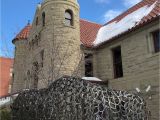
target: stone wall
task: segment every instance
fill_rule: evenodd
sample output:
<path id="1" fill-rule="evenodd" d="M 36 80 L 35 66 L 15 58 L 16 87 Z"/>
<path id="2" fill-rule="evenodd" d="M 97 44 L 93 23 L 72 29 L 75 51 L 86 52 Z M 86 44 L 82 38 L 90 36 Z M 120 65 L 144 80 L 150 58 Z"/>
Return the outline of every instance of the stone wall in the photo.
<path id="1" fill-rule="evenodd" d="M 13 93 L 24 88 L 24 78 L 25 74 L 24 70 L 25 72 L 26 54 L 27 46 L 26 48 L 27 42 L 27 40 L 25 39 L 23 40 L 17 40 L 15 43 L 15 55 L 13 67 L 15 69 L 13 69 L 12 84 L 12 88 L 11 90 Z"/>
<path id="2" fill-rule="evenodd" d="M 12 106 L 12 120 L 148 120 L 148 113 L 144 102 L 142 98 L 137 95 L 124 91 L 119 91 L 108 89 L 106 87 L 95 84 L 80 79 L 78 78 L 64 77 L 60 79 L 53 82 L 48 88 L 39 90 L 31 90 L 23 92 L 17 97 Z"/>
<path id="3" fill-rule="evenodd" d="M 97 49 L 94 53 L 95 54 L 94 61 L 94 72 L 95 76 L 103 80 L 109 80 L 109 86 L 115 89 L 124 90 L 128 90 L 135 91 L 135 88 L 140 88 L 141 91 L 146 99 L 151 112 L 152 118 L 154 120 L 158 120 L 159 118 L 159 94 L 158 96 L 159 90 L 159 62 L 160 64 L 159 57 L 159 53 L 154 53 L 153 42 L 151 32 L 158 29 L 159 23 L 159 21 L 155 21 L 150 24 L 130 33 L 111 42 Z M 114 76 L 113 63 L 112 48 L 117 47 L 117 46 L 121 46 L 122 61 L 123 67 L 123 77 L 115 79 Z M 145 91 L 147 87 L 147 86 L 151 85 L 151 89 L 147 94 Z"/>

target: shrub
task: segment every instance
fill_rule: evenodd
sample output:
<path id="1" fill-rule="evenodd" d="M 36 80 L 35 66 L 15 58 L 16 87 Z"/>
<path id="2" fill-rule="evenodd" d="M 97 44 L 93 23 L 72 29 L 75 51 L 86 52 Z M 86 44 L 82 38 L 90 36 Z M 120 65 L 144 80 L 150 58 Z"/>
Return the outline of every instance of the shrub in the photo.
<path id="1" fill-rule="evenodd" d="M 0 109 L 0 120 L 11 120 L 11 112 L 10 111 L 6 109 L 2 109 L 1 111 Z"/>

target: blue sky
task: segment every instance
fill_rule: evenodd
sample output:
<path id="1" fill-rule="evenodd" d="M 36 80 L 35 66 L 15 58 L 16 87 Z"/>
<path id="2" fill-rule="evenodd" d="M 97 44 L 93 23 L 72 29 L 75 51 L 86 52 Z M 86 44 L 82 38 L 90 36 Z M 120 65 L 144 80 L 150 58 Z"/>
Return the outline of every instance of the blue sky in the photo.
<path id="1" fill-rule="evenodd" d="M 0 31 L 1 35 L 0 42 L 0 56 L 11 57 L 15 56 L 14 55 L 14 46 L 11 41 L 16 35 L 28 22 L 29 19 L 32 22 L 37 4 L 41 2 L 43 0 L 1 0 L 0 3 L 1 8 L 0 11 L 0 17 L 1 15 L 0 24 Z M 78 1 L 80 5 L 80 17 L 84 19 L 98 23 L 103 24 L 110 20 L 121 13 L 127 9 L 142 0 L 78 0 Z"/>

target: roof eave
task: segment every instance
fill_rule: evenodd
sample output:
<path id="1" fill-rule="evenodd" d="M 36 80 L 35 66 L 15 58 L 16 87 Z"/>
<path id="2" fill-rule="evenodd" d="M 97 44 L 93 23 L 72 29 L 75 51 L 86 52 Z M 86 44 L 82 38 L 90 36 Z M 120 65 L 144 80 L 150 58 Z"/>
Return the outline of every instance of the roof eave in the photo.
<path id="1" fill-rule="evenodd" d="M 12 42 L 14 45 L 16 41 L 27 40 L 27 38 L 14 38 L 12 41 Z"/>
<path id="2" fill-rule="evenodd" d="M 19 39 L 15 38 L 12 40 L 13 45 L 14 43 L 15 45 L 15 42 Z"/>

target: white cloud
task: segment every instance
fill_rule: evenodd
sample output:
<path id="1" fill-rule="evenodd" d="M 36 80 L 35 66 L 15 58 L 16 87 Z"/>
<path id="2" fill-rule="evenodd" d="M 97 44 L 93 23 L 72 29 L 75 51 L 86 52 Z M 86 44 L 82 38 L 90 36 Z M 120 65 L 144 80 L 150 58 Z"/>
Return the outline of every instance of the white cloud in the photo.
<path id="1" fill-rule="evenodd" d="M 109 0 L 95 0 L 95 2 L 100 3 L 109 3 Z"/>
<path id="2" fill-rule="evenodd" d="M 127 7 L 130 7 L 140 2 L 141 1 L 143 0 L 123 0 L 123 4 Z"/>
<path id="3" fill-rule="evenodd" d="M 111 20 L 117 16 L 121 13 L 123 12 L 120 10 L 109 10 L 104 14 L 103 19 L 104 17 L 103 21 L 106 23 Z"/>

